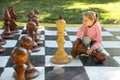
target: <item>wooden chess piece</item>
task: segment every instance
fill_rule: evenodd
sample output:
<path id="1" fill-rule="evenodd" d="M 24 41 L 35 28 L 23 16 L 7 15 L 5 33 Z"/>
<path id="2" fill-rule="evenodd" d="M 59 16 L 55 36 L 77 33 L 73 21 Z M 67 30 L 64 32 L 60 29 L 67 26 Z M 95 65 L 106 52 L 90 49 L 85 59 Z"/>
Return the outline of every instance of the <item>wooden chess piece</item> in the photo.
<path id="1" fill-rule="evenodd" d="M 5 38 L 13 38 L 14 36 L 14 35 L 10 30 L 9 26 L 10 24 L 9 19 L 10 21 L 10 15 L 7 9 L 6 8 L 3 14 L 4 26 L 3 25 L 4 29 L 4 32 L 3 30 L 2 37 Z"/>
<path id="2" fill-rule="evenodd" d="M 64 50 L 64 45 L 65 41 L 64 36 L 64 29 L 66 25 L 66 23 L 62 16 L 62 14 L 59 18 L 59 20 L 55 23 L 57 24 L 57 28 L 58 32 L 57 31 L 58 39 L 57 40 L 58 48 L 56 52 L 52 58 L 51 57 L 51 62 L 57 64 L 66 64 L 71 62 L 71 58 L 68 57 L 66 52 Z"/>
<path id="3" fill-rule="evenodd" d="M 6 44 L 6 42 L 2 37 L 0 34 L 0 44 L 2 45 Z"/>
<path id="4" fill-rule="evenodd" d="M 35 41 L 35 35 L 36 35 L 34 31 L 35 31 L 36 24 L 33 22 L 29 22 L 26 27 L 27 27 L 28 36 L 30 36 L 34 41 L 34 42 L 31 48 L 31 51 L 35 52 L 40 51 L 40 45 L 39 47 Z"/>
<path id="5" fill-rule="evenodd" d="M 39 15 L 40 11 L 38 9 L 34 9 L 33 12 L 37 15 Z"/>
<path id="6" fill-rule="evenodd" d="M 5 48 L 1 46 L 1 43 L 0 46 L 0 53 L 3 53 L 6 49 Z"/>
<path id="7" fill-rule="evenodd" d="M 35 42 L 39 45 L 40 45 L 44 42 L 41 40 L 40 39 L 40 35 L 41 31 L 38 31 L 39 27 L 39 22 L 37 18 L 34 18 L 30 20 L 36 24 L 35 33 L 36 33 L 35 36 Z"/>
<path id="8" fill-rule="evenodd" d="M 12 6 L 9 6 L 8 9 L 8 11 L 10 15 L 10 21 L 9 19 L 10 25 L 9 26 L 11 31 L 14 33 L 18 33 L 19 32 L 17 28 L 17 24 L 15 22 L 17 19 L 17 15 L 16 15 L 14 10 L 16 9 Z"/>
<path id="9" fill-rule="evenodd" d="M 43 44 L 43 42 L 40 38 L 40 31 L 39 33 L 36 29 L 35 34 L 36 32 L 35 37 L 35 42 L 36 42 L 38 46 L 42 44 Z"/>
<path id="10" fill-rule="evenodd" d="M 0 34 L 0 53 L 3 53 L 6 49 L 3 47 L 1 46 L 7 43 L 6 42 L 1 36 Z"/>
<path id="11" fill-rule="evenodd" d="M 26 64 L 27 66 L 27 68 L 25 72 L 26 80 L 32 79 L 37 77 L 38 75 L 39 77 L 39 71 L 36 70 L 32 64 L 30 60 L 31 49 L 30 51 L 30 49 L 34 42 L 32 38 L 29 36 L 22 36 L 20 40 L 20 44 L 19 42 L 20 47 L 24 47 L 28 52 L 28 59 Z"/>
<path id="12" fill-rule="evenodd" d="M 36 24 L 36 28 L 40 27 L 39 26 L 39 19 L 35 17 L 36 18 L 33 18 L 30 20 Z"/>
<path id="13" fill-rule="evenodd" d="M 14 75 L 15 80 L 26 80 L 25 77 L 25 72 L 26 68 L 24 64 L 27 62 L 28 58 L 28 52 L 25 48 L 19 47 L 18 48 L 14 48 L 12 52 L 11 53 L 11 58 L 15 64 L 14 67 L 15 72 L 14 72 L 13 76 Z"/>
<path id="14" fill-rule="evenodd" d="M 32 11 L 31 11 L 27 14 L 28 18 L 28 22 L 30 22 L 31 16 L 31 15 L 35 13 Z"/>

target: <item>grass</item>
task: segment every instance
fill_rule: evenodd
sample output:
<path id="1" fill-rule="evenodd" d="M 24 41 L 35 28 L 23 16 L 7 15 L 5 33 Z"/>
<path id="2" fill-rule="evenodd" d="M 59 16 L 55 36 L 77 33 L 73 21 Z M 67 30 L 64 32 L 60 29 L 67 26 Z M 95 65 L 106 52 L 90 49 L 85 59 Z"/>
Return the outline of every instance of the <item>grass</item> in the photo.
<path id="1" fill-rule="evenodd" d="M 15 11 L 18 17 L 17 21 L 20 22 L 27 22 L 28 18 L 27 17 L 27 13 L 32 10 L 35 9 L 39 9 L 40 11 L 39 18 L 41 23 L 55 23 L 61 13 L 62 14 L 64 15 L 64 18 L 68 24 L 80 24 L 82 19 L 82 12 L 89 10 L 93 10 L 98 12 L 100 15 L 100 19 L 99 19 L 101 23 L 106 24 L 119 24 L 120 22 L 120 0 L 0 0 L 0 16 L 1 18 L 3 13 L 3 12 L 5 8 L 11 5 L 15 7 Z M 0 21 L 2 21 L 2 20 L 0 17 Z"/>
<path id="2" fill-rule="evenodd" d="M 101 27 L 105 28 L 109 28 L 107 27 L 112 28 L 112 27 L 116 28 L 120 27 L 120 25 L 118 24 L 101 24 Z M 42 26 L 49 27 L 56 27 L 56 24 L 52 23 L 41 23 Z M 16 24 L 20 27 L 22 27 L 26 25 L 28 23 L 24 22 L 16 22 Z M 67 24 L 66 27 L 80 27 L 80 24 Z M 2 28 L 3 24 L 3 22 L 0 22 L 0 28 Z"/>

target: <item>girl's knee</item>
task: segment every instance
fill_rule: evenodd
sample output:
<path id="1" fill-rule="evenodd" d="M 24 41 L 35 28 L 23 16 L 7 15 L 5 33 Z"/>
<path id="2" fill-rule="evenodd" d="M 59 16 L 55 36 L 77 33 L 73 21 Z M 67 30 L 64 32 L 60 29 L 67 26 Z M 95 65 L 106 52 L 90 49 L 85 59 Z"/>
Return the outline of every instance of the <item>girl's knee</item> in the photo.
<path id="1" fill-rule="evenodd" d="M 85 36 L 82 40 L 83 44 L 87 45 L 90 44 L 91 40 L 88 36 Z"/>

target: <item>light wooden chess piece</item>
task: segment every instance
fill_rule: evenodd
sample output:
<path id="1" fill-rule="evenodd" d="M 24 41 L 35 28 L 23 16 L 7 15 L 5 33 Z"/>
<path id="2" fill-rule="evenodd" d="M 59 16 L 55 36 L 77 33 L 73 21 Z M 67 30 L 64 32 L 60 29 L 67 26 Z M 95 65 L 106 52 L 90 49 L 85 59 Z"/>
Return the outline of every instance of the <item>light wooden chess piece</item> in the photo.
<path id="1" fill-rule="evenodd" d="M 62 15 L 58 18 L 61 18 L 55 23 L 57 24 L 57 28 L 58 32 L 57 31 L 58 39 L 57 40 L 58 48 L 56 52 L 52 58 L 51 57 L 51 62 L 57 64 L 66 64 L 71 62 L 71 58 L 68 57 L 66 52 L 64 50 L 64 45 L 65 41 L 64 36 L 64 28 L 66 27 L 66 23 L 62 16 Z"/>
<path id="2" fill-rule="evenodd" d="M 24 47 L 28 52 L 28 59 L 26 64 L 27 66 L 25 73 L 26 80 L 29 80 L 35 78 L 39 76 L 39 71 L 35 69 L 30 60 L 31 49 L 30 51 L 30 49 L 34 41 L 33 40 L 30 36 L 22 36 L 20 40 L 20 44 L 19 42 L 20 47 Z"/>
<path id="3" fill-rule="evenodd" d="M 16 48 L 15 47 L 11 53 L 11 58 L 15 64 L 14 67 L 15 73 L 14 71 L 13 77 L 14 75 L 15 80 L 26 80 L 25 77 L 25 71 L 26 69 L 25 64 L 28 59 L 28 52 L 25 48 L 19 47 Z"/>

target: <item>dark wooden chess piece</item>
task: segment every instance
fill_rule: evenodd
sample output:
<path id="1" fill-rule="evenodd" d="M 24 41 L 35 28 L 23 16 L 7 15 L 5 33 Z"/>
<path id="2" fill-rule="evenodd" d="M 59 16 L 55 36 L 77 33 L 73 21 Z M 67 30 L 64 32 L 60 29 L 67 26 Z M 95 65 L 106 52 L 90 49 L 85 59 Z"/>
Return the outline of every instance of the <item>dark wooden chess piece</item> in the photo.
<path id="1" fill-rule="evenodd" d="M 6 49 L 5 48 L 1 46 L 1 43 L 0 46 L 0 53 L 3 53 Z"/>
<path id="2" fill-rule="evenodd" d="M 3 47 L 1 46 L 7 43 L 6 42 L 1 36 L 0 34 L 0 53 L 3 53 L 6 49 Z"/>
<path id="3" fill-rule="evenodd" d="M 32 21 L 30 20 L 34 18 L 38 18 L 38 17 L 35 13 L 31 11 L 28 15 L 28 17 L 29 19 L 27 20 Z"/>
<path id="4" fill-rule="evenodd" d="M 31 15 L 35 13 L 32 11 L 31 11 L 27 14 L 28 18 L 28 22 L 30 22 L 31 16 Z"/>
<path id="5" fill-rule="evenodd" d="M 35 33 L 36 33 L 35 36 L 35 42 L 39 45 L 40 45 L 44 42 L 41 40 L 40 39 L 40 35 L 41 31 L 38 31 L 39 27 L 39 20 L 36 18 L 34 18 L 30 20 L 36 24 Z"/>
<path id="6" fill-rule="evenodd" d="M 27 27 L 28 36 L 30 36 L 34 41 L 34 42 L 31 48 L 31 51 L 35 52 L 40 51 L 40 45 L 39 47 L 35 41 L 35 34 L 36 36 L 35 30 L 36 24 L 33 22 L 29 22 L 26 27 Z"/>
<path id="7" fill-rule="evenodd" d="M 6 42 L 2 37 L 0 34 L 0 44 L 2 45 L 6 44 Z"/>
<path id="8" fill-rule="evenodd" d="M 30 48 L 31 48 L 34 42 L 32 38 L 29 36 L 22 36 L 20 40 L 20 44 L 19 42 L 20 47 L 23 47 L 28 51 L 29 55 L 28 53 L 28 59 L 26 64 L 27 66 L 27 68 L 25 72 L 26 80 L 32 79 L 37 77 L 38 75 L 39 77 L 39 71 L 37 71 L 31 63 L 30 60 L 30 56 L 31 52 Z"/>
<path id="9" fill-rule="evenodd" d="M 15 64 L 14 67 L 15 72 L 14 72 L 13 76 L 14 75 L 15 80 L 26 80 L 25 77 L 25 72 L 26 68 L 24 64 L 27 62 L 28 58 L 28 52 L 25 48 L 19 47 L 16 48 L 15 47 L 11 53 L 11 58 Z"/>
<path id="10" fill-rule="evenodd" d="M 8 11 L 10 15 L 10 19 L 9 22 L 10 20 L 10 25 L 9 26 L 11 31 L 15 33 L 18 33 L 19 32 L 17 28 L 17 24 L 15 22 L 17 19 L 17 15 L 15 13 L 15 8 L 13 6 L 9 6 L 8 9 Z"/>
<path id="11" fill-rule="evenodd" d="M 37 15 L 39 15 L 40 11 L 38 9 L 34 9 L 33 12 Z"/>
<path id="12" fill-rule="evenodd" d="M 40 27 L 39 26 L 39 19 L 35 17 L 36 18 L 33 18 L 30 20 L 36 24 L 36 28 Z"/>
<path id="13" fill-rule="evenodd" d="M 7 9 L 6 8 L 3 14 L 4 26 L 3 25 L 4 29 L 4 32 L 3 30 L 2 37 L 5 38 L 13 38 L 14 36 L 14 35 L 10 30 L 9 26 L 10 24 L 9 19 L 10 21 L 10 15 Z"/>

